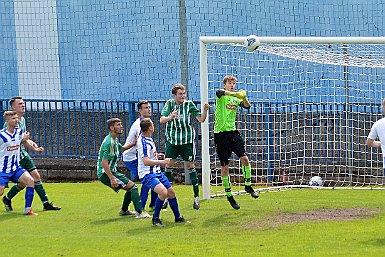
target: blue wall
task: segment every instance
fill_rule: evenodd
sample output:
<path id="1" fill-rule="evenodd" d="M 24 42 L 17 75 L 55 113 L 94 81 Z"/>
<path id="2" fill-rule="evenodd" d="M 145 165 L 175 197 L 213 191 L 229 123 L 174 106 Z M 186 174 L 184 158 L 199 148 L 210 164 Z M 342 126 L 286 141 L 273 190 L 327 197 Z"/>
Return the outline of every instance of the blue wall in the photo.
<path id="1" fill-rule="evenodd" d="M 180 28 L 179 1 L 164 1 L 156 0 L 140 1 L 117 0 L 113 1 L 103 0 L 57 0 L 57 10 L 62 99 L 111 99 L 135 101 L 142 98 L 155 100 L 171 98 L 170 86 L 182 80 L 180 45 Z M 348 0 L 279 0 L 272 1 L 232 0 L 185 0 L 187 31 L 182 32 L 187 36 L 188 70 L 188 87 L 190 99 L 199 100 L 199 49 L 198 38 L 203 35 L 242 36 L 253 34 L 261 36 L 381 36 L 385 34 L 383 13 L 385 9 L 385 0 L 366 1 Z M 9 0 L 1 0 L 0 5 L 0 85 L 1 97 L 6 98 L 18 94 L 17 83 L 17 65 L 13 2 Z"/>

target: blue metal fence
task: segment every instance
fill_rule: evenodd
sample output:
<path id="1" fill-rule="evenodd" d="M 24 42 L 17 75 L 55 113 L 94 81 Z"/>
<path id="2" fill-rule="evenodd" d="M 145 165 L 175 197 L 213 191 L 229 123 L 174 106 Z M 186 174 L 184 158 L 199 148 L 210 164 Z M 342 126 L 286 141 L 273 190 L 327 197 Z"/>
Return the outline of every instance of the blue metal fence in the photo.
<path id="1" fill-rule="evenodd" d="M 137 101 L 121 101 L 65 100 L 33 100 L 25 99 L 26 109 L 25 117 L 27 124 L 27 129 L 31 134 L 31 138 L 40 145 L 46 148 L 43 154 L 34 154 L 35 156 L 48 157 L 79 158 L 97 158 L 100 145 L 105 136 L 108 135 L 107 120 L 113 117 L 119 117 L 123 122 L 124 130 L 119 139 L 121 143 L 124 143 L 129 131 L 131 125 L 137 117 L 136 107 L 137 109 Z M 152 108 L 152 117 L 155 127 L 154 139 L 158 150 L 163 152 L 165 143 L 164 138 L 164 127 L 160 123 L 160 114 L 165 102 L 166 101 L 150 101 Z M 7 100 L 0 99 L 0 111 L 11 110 Z M 199 146 L 198 141 L 200 137 L 200 127 L 198 122 L 193 119 L 194 124 L 198 135 L 196 138 L 196 145 Z"/>

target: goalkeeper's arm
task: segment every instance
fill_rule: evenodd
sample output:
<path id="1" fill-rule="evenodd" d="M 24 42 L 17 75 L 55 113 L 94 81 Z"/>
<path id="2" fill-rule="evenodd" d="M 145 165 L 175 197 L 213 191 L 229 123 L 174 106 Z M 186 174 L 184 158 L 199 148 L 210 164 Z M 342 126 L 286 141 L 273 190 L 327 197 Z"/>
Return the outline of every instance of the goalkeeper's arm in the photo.
<path id="1" fill-rule="evenodd" d="M 246 92 L 244 90 L 240 90 L 237 92 L 233 92 L 222 89 L 220 89 L 216 91 L 216 96 L 219 98 L 221 98 L 221 96 L 226 95 L 231 95 L 238 98 L 242 100 L 246 97 Z"/>

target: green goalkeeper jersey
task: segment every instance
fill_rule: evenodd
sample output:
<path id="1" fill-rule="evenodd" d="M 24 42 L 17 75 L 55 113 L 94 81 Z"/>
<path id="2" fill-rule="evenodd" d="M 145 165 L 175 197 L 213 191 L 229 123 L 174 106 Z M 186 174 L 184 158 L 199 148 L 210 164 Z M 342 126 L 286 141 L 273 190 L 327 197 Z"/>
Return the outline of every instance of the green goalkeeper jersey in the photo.
<path id="1" fill-rule="evenodd" d="M 200 110 L 196 106 L 192 101 L 184 101 L 181 105 L 176 105 L 175 100 L 170 98 L 166 103 L 160 115 L 167 117 L 175 110 L 177 110 L 178 114 L 175 118 L 167 122 L 165 131 L 166 139 L 168 142 L 174 145 L 180 145 L 184 144 L 193 143 L 195 138 L 195 130 L 191 123 L 190 118 L 192 114 L 195 117 L 201 114 Z"/>
<path id="2" fill-rule="evenodd" d="M 236 129 L 235 124 L 238 106 L 241 104 L 242 100 L 239 99 L 233 96 L 227 95 L 223 95 L 220 97 L 216 96 L 215 118 L 214 133 L 217 133 L 227 131 L 235 131 Z"/>
<path id="3" fill-rule="evenodd" d="M 18 127 L 22 129 L 24 133 L 25 132 L 27 131 L 26 128 L 26 122 L 24 117 L 21 117 L 21 120 L 18 120 Z M 27 157 L 28 153 L 24 145 L 22 144 L 20 144 L 20 160 L 22 160 L 26 155 Z M 3 126 L 3 128 L 6 128 L 7 124 L 6 121 Z"/>
<path id="4" fill-rule="evenodd" d="M 115 172 L 116 170 L 117 164 L 119 160 L 119 157 L 122 146 L 118 141 L 118 139 L 113 139 L 111 135 L 107 135 L 104 139 L 100 148 L 98 158 L 97 167 L 97 176 L 100 177 L 105 172 L 102 166 L 102 160 L 103 158 L 108 160 L 108 162 L 111 172 Z"/>

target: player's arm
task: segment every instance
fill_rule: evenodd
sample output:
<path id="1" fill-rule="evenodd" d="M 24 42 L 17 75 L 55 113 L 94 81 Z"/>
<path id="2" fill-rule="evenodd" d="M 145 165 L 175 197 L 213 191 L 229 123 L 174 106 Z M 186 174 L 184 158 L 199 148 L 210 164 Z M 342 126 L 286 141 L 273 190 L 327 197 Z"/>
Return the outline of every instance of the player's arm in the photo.
<path id="1" fill-rule="evenodd" d="M 177 110 L 173 110 L 169 115 L 165 116 L 162 115 L 160 119 L 160 122 L 161 124 L 166 123 L 171 120 L 175 118 L 176 117 L 178 113 Z"/>
<path id="2" fill-rule="evenodd" d="M 208 110 L 209 110 L 211 106 L 207 103 L 204 104 L 204 109 L 202 113 L 202 114 L 197 115 L 196 118 L 200 123 L 202 123 L 206 120 L 208 112 Z"/>
<path id="3" fill-rule="evenodd" d="M 366 143 L 366 145 L 370 147 L 377 148 L 381 147 L 381 143 L 380 141 L 369 138 L 367 138 Z"/>
<path id="4" fill-rule="evenodd" d="M 136 144 L 136 139 L 135 141 L 131 143 L 127 143 L 126 141 L 126 144 L 122 146 L 121 152 L 124 151 L 125 151 L 135 146 Z"/>
<path id="5" fill-rule="evenodd" d="M 151 159 L 147 156 L 143 157 L 142 156 L 142 160 L 144 164 L 144 165 L 149 166 L 161 165 L 163 166 L 167 164 L 171 161 L 171 158 L 166 158 L 163 160 L 153 160 Z"/>
<path id="6" fill-rule="evenodd" d="M 104 171 L 108 177 L 109 177 L 110 181 L 112 187 L 115 188 L 118 186 L 118 183 L 116 178 L 111 171 L 109 165 L 108 160 L 104 158 L 102 158 L 102 166 Z"/>
<path id="7" fill-rule="evenodd" d="M 40 153 L 44 152 L 44 148 L 40 146 L 40 147 L 33 141 L 29 139 L 27 140 L 21 141 L 23 142 L 21 143 L 29 149 L 35 152 Z"/>

